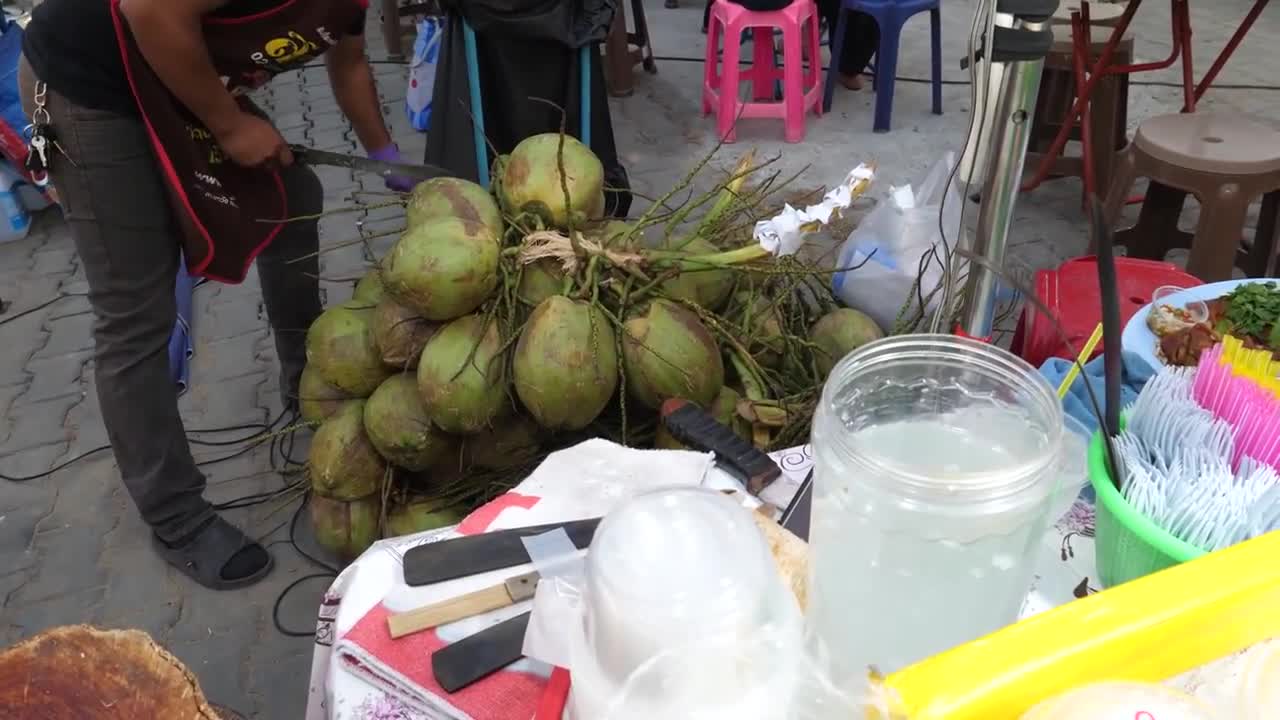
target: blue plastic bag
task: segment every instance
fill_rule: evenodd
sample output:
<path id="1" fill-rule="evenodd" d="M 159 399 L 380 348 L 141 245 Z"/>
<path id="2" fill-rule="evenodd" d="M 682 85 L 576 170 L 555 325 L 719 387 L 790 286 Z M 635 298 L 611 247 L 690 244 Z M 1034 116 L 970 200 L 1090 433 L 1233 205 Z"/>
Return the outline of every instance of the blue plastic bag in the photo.
<path id="1" fill-rule="evenodd" d="M 22 28 L 8 19 L 0 19 L 0 152 L 21 172 L 27 153 L 24 131 L 28 121 L 21 105 L 17 76 L 22 43 Z"/>
<path id="2" fill-rule="evenodd" d="M 429 130 L 434 85 L 445 26 L 442 18 L 428 17 L 419 21 L 417 25 L 417 33 L 410 65 L 409 81 L 406 96 L 406 110 L 411 127 L 421 132 Z"/>

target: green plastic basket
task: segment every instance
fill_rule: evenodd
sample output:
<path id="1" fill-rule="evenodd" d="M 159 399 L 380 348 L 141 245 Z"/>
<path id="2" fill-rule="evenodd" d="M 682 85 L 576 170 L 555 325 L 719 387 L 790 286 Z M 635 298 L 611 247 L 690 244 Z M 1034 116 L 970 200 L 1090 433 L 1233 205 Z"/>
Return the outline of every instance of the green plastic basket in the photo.
<path id="1" fill-rule="evenodd" d="M 1203 556 L 1205 551 L 1175 537 L 1132 508 L 1117 489 L 1108 472 L 1101 433 L 1096 433 L 1090 443 L 1088 460 L 1089 478 L 1096 495 L 1095 560 L 1100 580 L 1105 587 L 1112 587 Z"/>

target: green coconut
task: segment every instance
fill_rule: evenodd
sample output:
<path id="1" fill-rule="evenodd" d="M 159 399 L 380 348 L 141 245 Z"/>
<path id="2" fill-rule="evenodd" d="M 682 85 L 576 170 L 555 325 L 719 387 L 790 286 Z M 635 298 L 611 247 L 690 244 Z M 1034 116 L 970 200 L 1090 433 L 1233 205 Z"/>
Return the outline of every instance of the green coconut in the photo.
<path id="1" fill-rule="evenodd" d="M 407 227 L 413 228 L 433 219 L 445 217 L 454 217 L 479 223 L 489 228 L 495 237 L 501 237 L 504 229 L 502 215 L 492 196 L 480 185 L 466 180 L 450 177 L 439 177 L 420 183 L 413 190 L 407 203 L 406 212 Z"/>
<path id="2" fill-rule="evenodd" d="M 737 412 L 737 406 L 742 396 L 733 388 L 726 386 L 721 388 L 714 401 L 709 407 L 705 406 L 717 421 L 733 430 L 739 437 L 750 442 L 752 438 L 752 431 L 751 424 Z M 665 424 L 660 422 L 656 431 L 654 445 L 660 449 L 668 449 L 683 450 L 688 448 L 673 437 L 670 433 Z"/>
<path id="3" fill-rule="evenodd" d="M 396 503 L 389 509 L 386 521 L 386 537 L 394 537 L 408 535 L 455 525 L 462 521 L 466 513 L 459 508 L 448 506 L 438 500 L 427 498 L 415 498 L 403 503 Z"/>
<path id="4" fill-rule="evenodd" d="M 514 415 L 498 421 L 493 426 L 469 439 L 468 444 L 471 449 L 468 453 L 471 464 L 478 468 L 497 471 L 513 469 L 533 462 L 539 457 L 545 433 L 534 421 L 523 415 Z"/>
<path id="5" fill-rule="evenodd" d="M 611 219 L 592 223 L 583 231 L 587 238 L 596 242 L 605 247 L 617 250 L 624 249 L 629 245 L 634 243 L 640 239 L 639 233 L 629 242 L 624 243 L 623 239 L 630 233 L 632 228 L 631 224 L 621 220 Z"/>
<path id="6" fill-rule="evenodd" d="M 306 355 L 308 367 L 313 367 L 326 382 L 353 397 L 367 397 L 391 372 L 384 364 L 373 334 L 373 306 L 355 299 L 327 309 L 313 322 L 306 335 Z"/>
<path id="7" fill-rule="evenodd" d="M 352 397 L 327 382 L 313 366 L 307 365 L 301 374 L 298 391 L 299 409 L 303 420 L 308 423 L 318 424 L 338 410 L 342 405 Z"/>
<path id="8" fill-rule="evenodd" d="M 364 416 L 365 400 L 354 400 L 346 403 L 326 420 L 314 434 L 308 456 L 308 469 L 314 492 L 328 498 L 343 500 L 354 500 L 371 495 L 380 489 L 387 467 L 386 462 L 371 442 L 364 428 Z"/>
<path id="9" fill-rule="evenodd" d="M 626 321 L 623 346 L 627 385 L 632 396 L 648 407 L 658 409 L 663 401 L 670 398 L 683 398 L 704 407 L 711 405 L 724 382 L 724 367 L 721 355 L 714 338 L 695 313 L 673 302 L 659 299 L 651 303 L 644 314 Z"/>
<path id="10" fill-rule="evenodd" d="M 405 486 L 416 496 L 436 497 L 449 493 L 460 484 L 466 482 L 474 468 L 470 458 L 470 451 L 459 437 L 450 435 L 442 435 L 447 441 L 446 446 L 440 454 L 440 459 L 430 467 L 424 470 L 412 472 L 405 471 L 400 476 Z"/>
<path id="11" fill-rule="evenodd" d="M 884 331 L 866 314 L 854 309 L 840 308 L 825 315 L 816 322 L 810 331 L 810 339 L 817 347 L 814 358 L 823 376 L 827 376 L 841 359 L 861 346 L 878 339 L 885 337 Z"/>
<path id="12" fill-rule="evenodd" d="M 440 217 L 430 219 L 408 229 L 396 244 L 384 262 L 383 280 L 388 292 L 400 303 L 425 319 L 437 321 L 451 320 L 471 312 L 487 299 L 497 285 L 500 246 L 497 235 L 483 224 L 454 217 Z"/>
<path id="13" fill-rule="evenodd" d="M 728 269 L 688 269 L 661 284 L 662 293 L 669 297 L 695 303 L 709 310 L 716 311 L 720 310 L 733 292 L 735 281 L 734 271 Z M 709 241 L 695 237 L 682 247 L 681 251 L 690 255 L 714 254 L 719 250 Z"/>
<path id="14" fill-rule="evenodd" d="M 381 277 L 381 269 L 375 268 L 363 276 L 357 283 L 351 299 L 369 307 L 377 305 L 385 296 L 385 291 Z"/>
<path id="15" fill-rule="evenodd" d="M 766 367 L 776 368 L 781 361 L 785 347 L 782 315 L 778 306 L 773 300 L 762 296 L 752 296 L 743 290 L 734 296 L 734 305 L 737 309 L 735 320 L 749 333 L 748 349 L 759 364 Z"/>
<path id="16" fill-rule="evenodd" d="M 488 427 L 501 413 L 507 400 L 505 380 L 505 359 L 501 352 L 503 344 L 496 325 L 479 315 L 467 315 L 443 326 L 426 345 L 420 358 L 417 376 L 418 387 L 429 414 L 438 426 L 447 432 L 458 434 L 471 434 Z"/>
<path id="17" fill-rule="evenodd" d="M 365 431 L 371 443 L 385 459 L 394 465 L 413 471 L 425 470 L 441 459 L 451 445 L 451 439 L 435 427 L 427 413 L 414 375 L 407 373 L 393 376 L 384 382 L 365 403 L 363 418 Z"/>
<path id="18" fill-rule="evenodd" d="M 604 314 L 588 303 L 554 295 L 537 306 L 531 314 L 517 344 L 514 362 L 514 381 L 517 394 L 535 421 L 544 428 L 551 430 L 575 430 L 584 428 L 599 416 L 617 388 L 617 355 L 613 330 Z"/>
<path id="19" fill-rule="evenodd" d="M 560 268 L 557 260 L 550 258 L 544 258 L 528 264 L 522 268 L 517 290 L 518 296 L 522 302 L 535 307 L 547 298 L 561 292 L 564 282 L 564 275 Z"/>
<path id="20" fill-rule="evenodd" d="M 336 555 L 345 562 L 355 559 L 379 538 L 380 497 L 375 494 L 367 497 L 348 501 L 328 498 L 314 494 L 307 503 L 317 542 L 323 547 Z"/>
<path id="21" fill-rule="evenodd" d="M 528 212 L 537 214 L 553 227 L 565 228 L 569 226 L 572 213 L 573 225 L 579 225 L 604 214 L 604 169 L 601 162 L 586 145 L 574 138 L 553 133 L 530 136 L 518 144 L 504 164 L 500 189 L 506 207 L 515 213 Z M 561 175 L 561 160 L 564 168 L 564 180 Z M 565 194 L 566 185 L 568 190 L 568 206 Z"/>
<path id="22" fill-rule="evenodd" d="M 389 297 L 383 299 L 374 311 L 373 322 L 373 334 L 383 362 L 393 368 L 405 370 L 415 369 L 423 347 L 438 328 L 438 324 L 426 320 Z"/>

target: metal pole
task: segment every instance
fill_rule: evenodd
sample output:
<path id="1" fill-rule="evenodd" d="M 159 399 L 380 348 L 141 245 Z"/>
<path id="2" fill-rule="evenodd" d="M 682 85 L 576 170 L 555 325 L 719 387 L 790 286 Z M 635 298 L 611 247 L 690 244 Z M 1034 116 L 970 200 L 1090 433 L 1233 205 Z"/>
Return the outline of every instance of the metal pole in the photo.
<path id="1" fill-rule="evenodd" d="M 1008 62 L 1003 74 L 1003 83 L 992 113 L 986 121 L 993 124 L 991 154 L 983 189 L 973 253 L 984 258 L 995 268 L 1003 268 L 1009 230 L 1025 164 L 1025 157 L 1044 61 L 1040 59 Z M 987 268 L 970 264 L 960 330 L 971 337 L 986 340 L 992 336 L 999 278 Z M 1038 31 L 1045 27 L 1045 23 L 1018 23 L 1017 28 Z"/>

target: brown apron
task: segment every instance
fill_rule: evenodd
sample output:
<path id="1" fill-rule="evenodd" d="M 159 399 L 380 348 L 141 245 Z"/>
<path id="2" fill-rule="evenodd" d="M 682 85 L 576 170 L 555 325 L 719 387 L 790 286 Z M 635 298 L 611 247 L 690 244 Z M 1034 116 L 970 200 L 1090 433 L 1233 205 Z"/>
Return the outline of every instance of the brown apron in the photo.
<path id="1" fill-rule="evenodd" d="M 143 57 L 119 8 L 120 0 L 109 0 L 129 83 L 147 129 L 181 229 L 186 264 L 190 273 L 229 283 L 242 282 L 254 257 L 278 235 L 288 214 L 283 184 L 277 171 L 239 167 L 223 154 L 211 132 L 171 94 Z M 274 75 L 297 68 L 329 49 L 364 12 L 368 0 L 283 0 L 276 8 L 249 16 L 234 18 L 208 17 L 204 20 L 204 39 L 216 69 L 245 111 L 261 114 L 243 94 L 264 84 Z"/>

